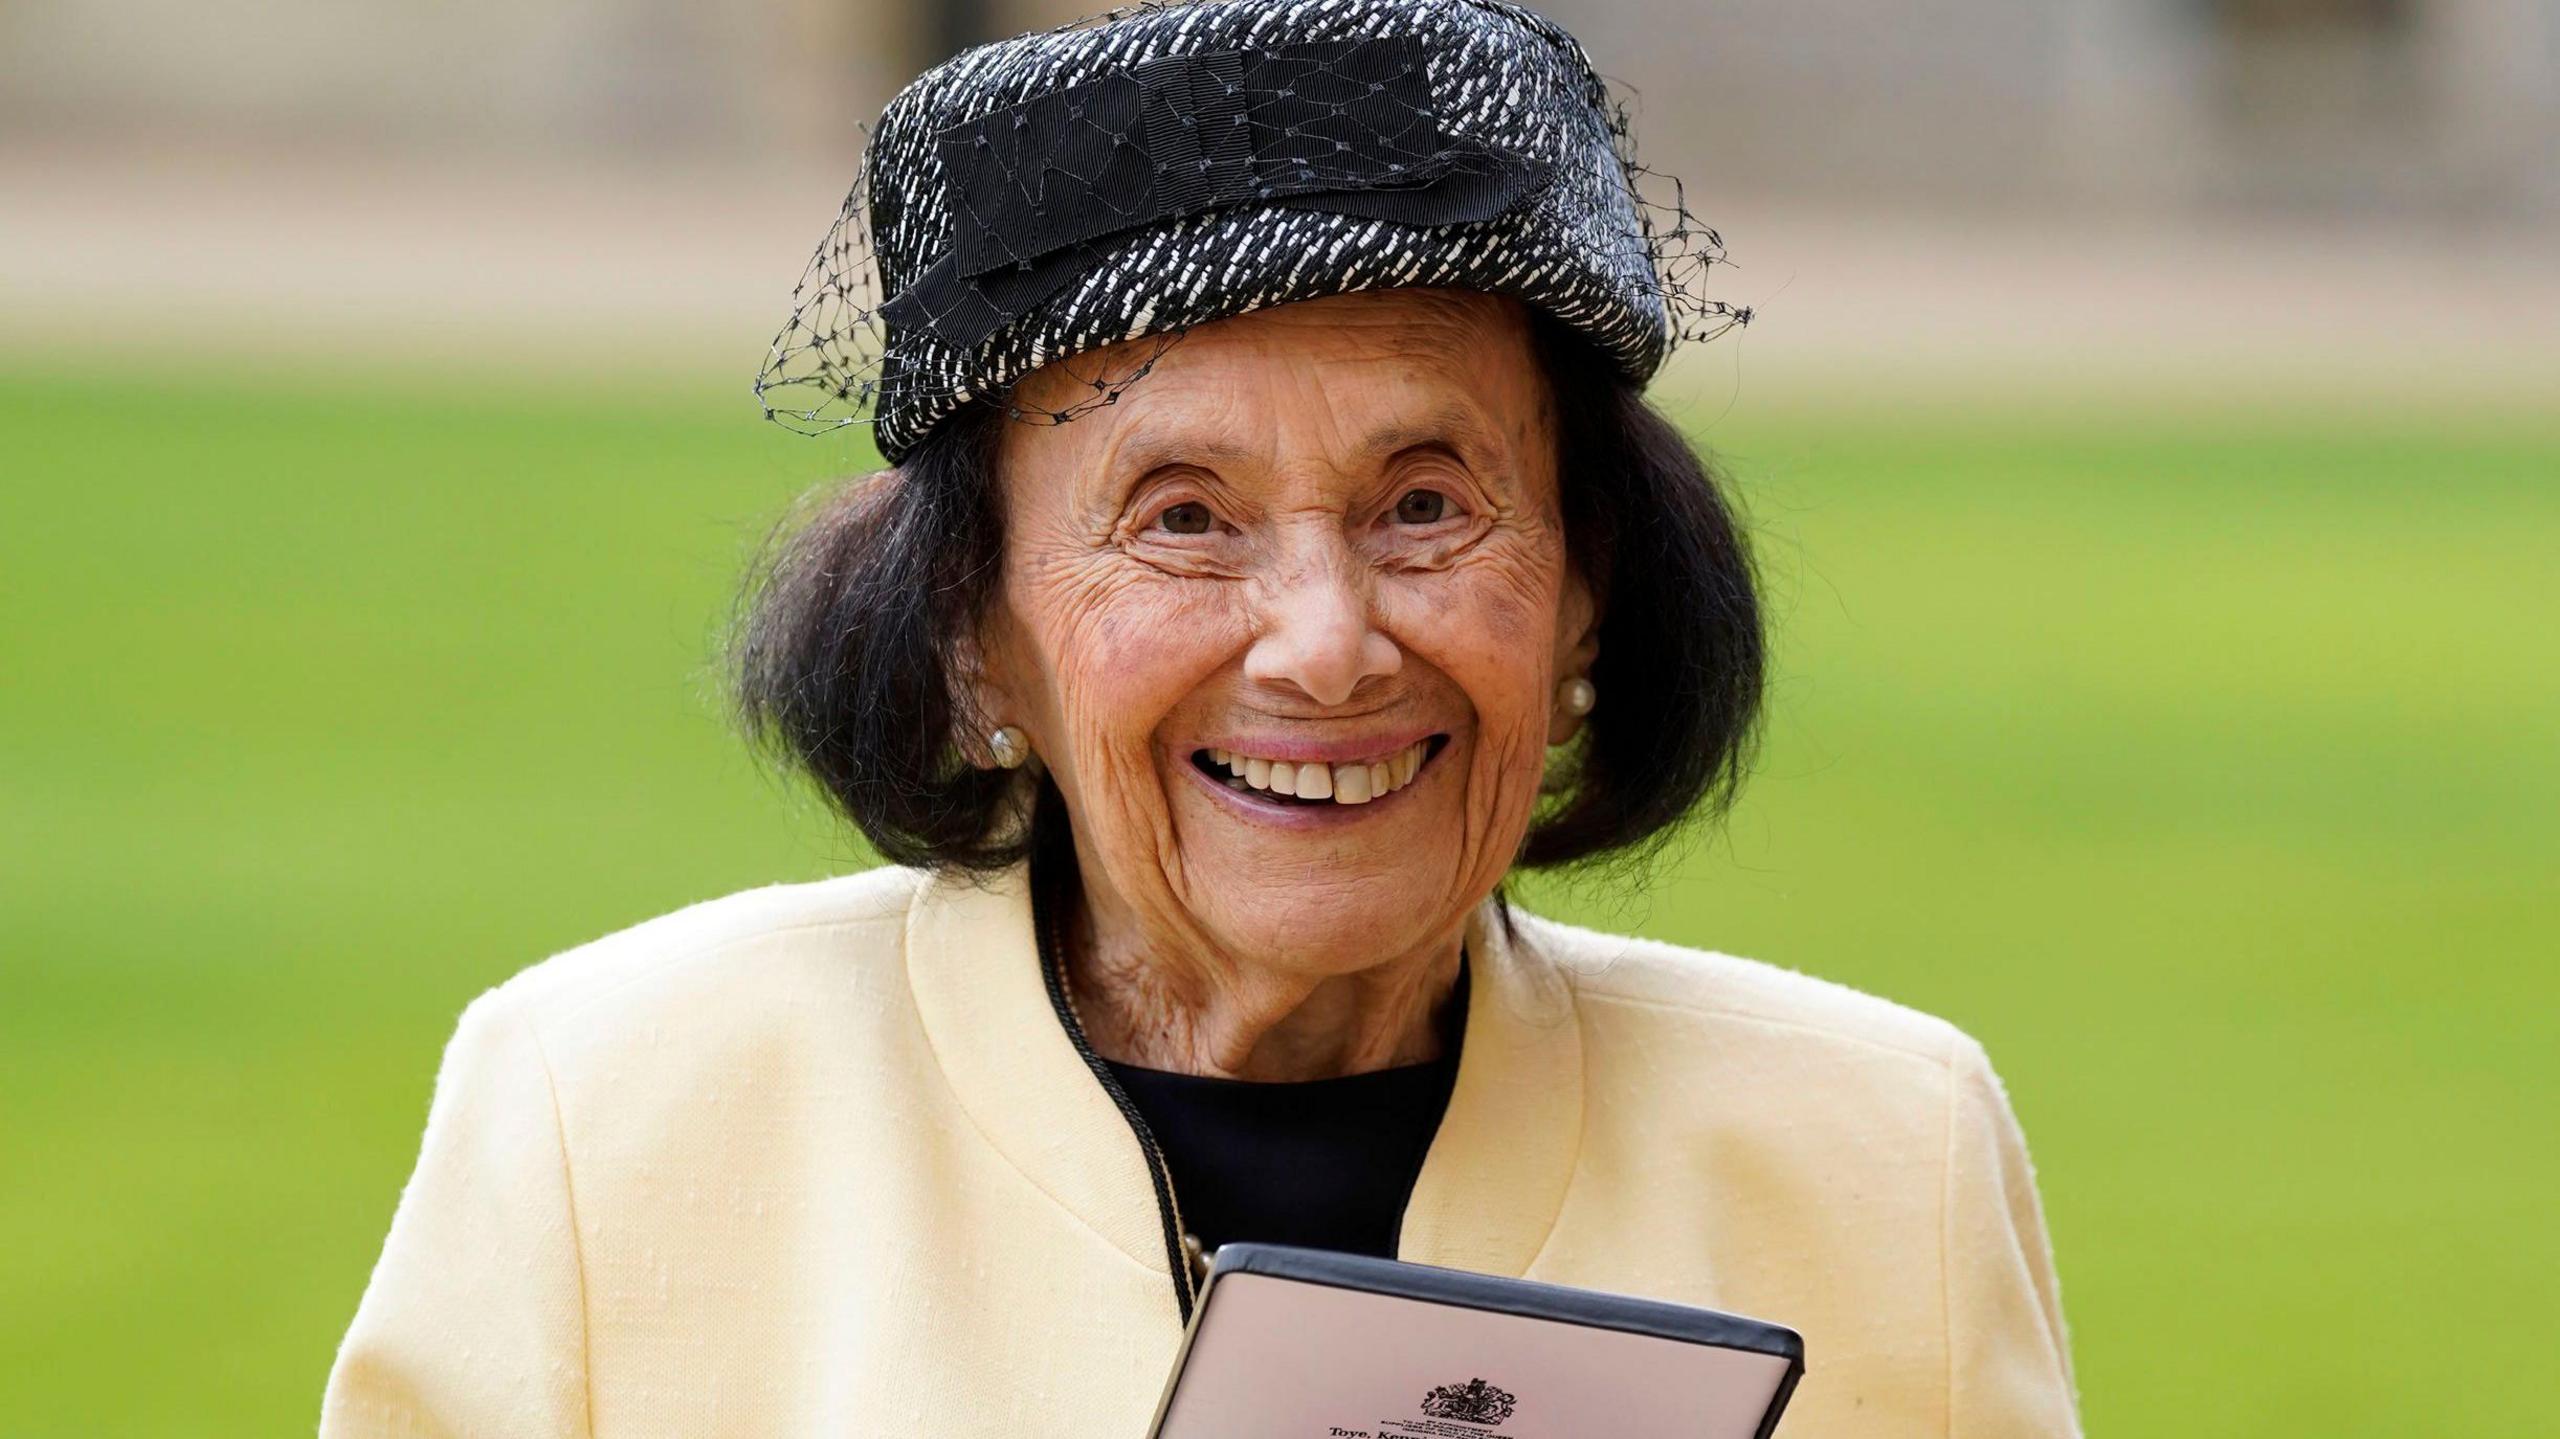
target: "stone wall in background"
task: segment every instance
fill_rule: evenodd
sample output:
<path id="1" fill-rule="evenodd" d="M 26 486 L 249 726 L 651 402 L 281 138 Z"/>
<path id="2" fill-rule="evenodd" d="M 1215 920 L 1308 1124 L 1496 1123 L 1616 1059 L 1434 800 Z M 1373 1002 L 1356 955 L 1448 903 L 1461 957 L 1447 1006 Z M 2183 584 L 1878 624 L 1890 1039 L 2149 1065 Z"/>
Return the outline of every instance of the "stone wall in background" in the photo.
<path id="1" fill-rule="evenodd" d="M 1651 155 L 1704 186 L 1852 200 L 2338 212 L 2428 211 L 2463 219 L 2560 219 L 2560 0 L 1776 0 L 1553 0 L 1545 7 L 1583 36 L 1604 67 L 1639 94 Z M 972 29 L 996 34 L 1074 17 L 1087 7 L 1063 0 L 267 0 L 247 9 L 181 0 L 18 0 L 0 9 L 0 129 L 26 140 L 216 137 L 277 144 L 420 147 L 461 154 L 804 163 L 842 157 L 886 94 Z"/>

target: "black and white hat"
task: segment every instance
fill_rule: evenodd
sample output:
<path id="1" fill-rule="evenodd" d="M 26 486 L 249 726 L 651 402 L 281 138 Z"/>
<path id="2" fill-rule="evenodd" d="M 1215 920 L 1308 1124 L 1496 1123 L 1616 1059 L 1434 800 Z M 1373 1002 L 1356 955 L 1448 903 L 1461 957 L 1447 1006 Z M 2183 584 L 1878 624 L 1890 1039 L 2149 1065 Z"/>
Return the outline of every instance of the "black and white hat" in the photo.
<path id="1" fill-rule="evenodd" d="M 1463 288 L 1516 296 L 1580 330 L 1633 381 L 1649 379 L 1675 344 L 1748 322 L 1750 311 L 1700 297 L 1700 280 L 1723 256 L 1720 237 L 1691 218 L 1678 184 L 1636 163 L 1625 112 L 1572 37 L 1543 16 L 1501 0 L 1186 0 L 1138 5 L 1078 24 L 969 50 L 919 77 L 881 115 L 836 225 L 813 258 L 755 389 L 769 417 L 811 432 L 874 421 L 880 453 L 894 463 L 964 403 L 986 398 L 1024 419 L 1057 423 L 1116 400 L 1189 326 L 1293 300 L 1399 286 Z M 1123 341 L 1144 341 L 1073 373 L 1091 392 L 1060 410 L 1016 407 L 1009 388 L 1045 363 Z"/>

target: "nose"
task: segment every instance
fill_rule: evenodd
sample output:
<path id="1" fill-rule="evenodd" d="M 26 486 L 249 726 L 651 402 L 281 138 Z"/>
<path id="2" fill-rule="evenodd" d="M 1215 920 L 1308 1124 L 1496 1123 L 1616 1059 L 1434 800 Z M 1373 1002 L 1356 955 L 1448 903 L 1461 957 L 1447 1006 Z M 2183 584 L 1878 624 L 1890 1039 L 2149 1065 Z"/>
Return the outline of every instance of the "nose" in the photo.
<path id="1" fill-rule="evenodd" d="M 1322 706 L 1345 704 L 1364 680 L 1394 675 L 1401 667 L 1401 649 L 1371 622 L 1371 587 L 1363 568 L 1337 542 L 1328 553 L 1308 556 L 1284 578 L 1275 577 L 1263 590 L 1263 620 L 1243 664 L 1248 681 L 1292 686 Z"/>

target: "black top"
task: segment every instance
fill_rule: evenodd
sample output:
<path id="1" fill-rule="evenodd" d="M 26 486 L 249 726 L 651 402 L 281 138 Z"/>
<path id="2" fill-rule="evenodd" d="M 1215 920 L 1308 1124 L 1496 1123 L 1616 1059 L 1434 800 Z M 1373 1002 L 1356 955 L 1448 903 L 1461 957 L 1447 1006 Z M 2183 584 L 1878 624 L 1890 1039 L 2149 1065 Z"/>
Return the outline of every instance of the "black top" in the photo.
<path id="1" fill-rule="evenodd" d="M 1271 1083 L 1185 1075 L 1105 1060 L 1166 1157 L 1184 1226 L 1209 1250 L 1236 1240 L 1276 1243 L 1393 1258 L 1404 1208 L 1455 1083 L 1466 1006 L 1467 978 L 1464 966 L 1442 1015 L 1443 1053 L 1433 1061 L 1330 1079 Z"/>

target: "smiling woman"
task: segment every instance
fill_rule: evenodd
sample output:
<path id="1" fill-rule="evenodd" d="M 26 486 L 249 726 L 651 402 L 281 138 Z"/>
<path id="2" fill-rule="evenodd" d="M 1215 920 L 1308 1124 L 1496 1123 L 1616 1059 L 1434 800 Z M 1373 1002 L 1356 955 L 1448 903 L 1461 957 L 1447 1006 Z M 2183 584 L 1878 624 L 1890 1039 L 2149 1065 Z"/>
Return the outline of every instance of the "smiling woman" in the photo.
<path id="1" fill-rule="evenodd" d="M 1136 983 L 1207 983 L 1171 956 L 1285 951 L 1304 976 L 1403 970 L 1388 955 L 1447 948 L 1448 930 L 1518 862 L 1555 864 L 1635 848 L 1731 798 L 1752 729 L 1762 672 L 1761 630 L 1744 542 L 1716 484 L 1696 454 L 1576 332 L 1516 301 L 1479 293 L 1399 289 L 1308 300 L 1197 327 L 1122 403 L 1066 426 L 1009 425 L 992 406 L 957 414 L 894 470 L 839 494 L 775 560 L 741 642 L 749 726 L 810 772 L 885 854 L 914 865 L 1003 869 L 1029 852 L 1036 785 L 998 765 L 992 737 L 1018 735 L 1062 800 L 1093 917 L 1161 916 L 1176 927 L 1168 959 L 1119 964 L 1129 939 L 1105 926 L 1092 946 Z M 1202 1016 L 1158 998 L 1155 1033 L 1185 1032 L 1193 1061 L 1243 1076 L 1261 1036 L 1194 1032 Z M 1108 351 L 1052 363 L 1023 382 L 1033 397 L 1068 391 L 1117 358 Z M 1422 1032 L 1417 1015 L 1377 1013 L 1382 1033 L 1328 1037 L 1356 1057 Z M 1301 873 L 1316 842 L 1327 864 L 1285 893 L 1235 878 Z"/>
<path id="2" fill-rule="evenodd" d="M 1138 11 L 961 55 L 893 102 L 847 214 L 876 241 L 877 306 L 804 289 L 776 358 L 815 355 L 824 395 L 870 401 L 889 469 L 822 498 L 758 573 L 737 639 L 740 716 L 769 753 L 806 772 L 894 867 L 717 899 L 548 960 L 474 1003 L 448 1053 L 419 1166 L 331 1383 L 324 1432 L 1142 1434 L 1209 1251 L 1232 1240 L 1280 1240 L 1735 1309 L 1794 1325 L 1812 1356 L 1791 1436 L 2062 1435 L 2077 1429 L 2068 1344 L 2024 1140 L 1980 1046 L 1942 1021 L 1766 964 L 1555 925 L 1504 901 L 1512 870 L 1629 855 L 1728 803 L 1743 772 L 1763 684 L 1762 627 L 1745 540 L 1712 472 L 1641 395 L 1681 327 L 1668 236 L 1636 197 L 1623 128 L 1577 45 L 1541 18 L 1493 0 L 1232 0 Z"/>

